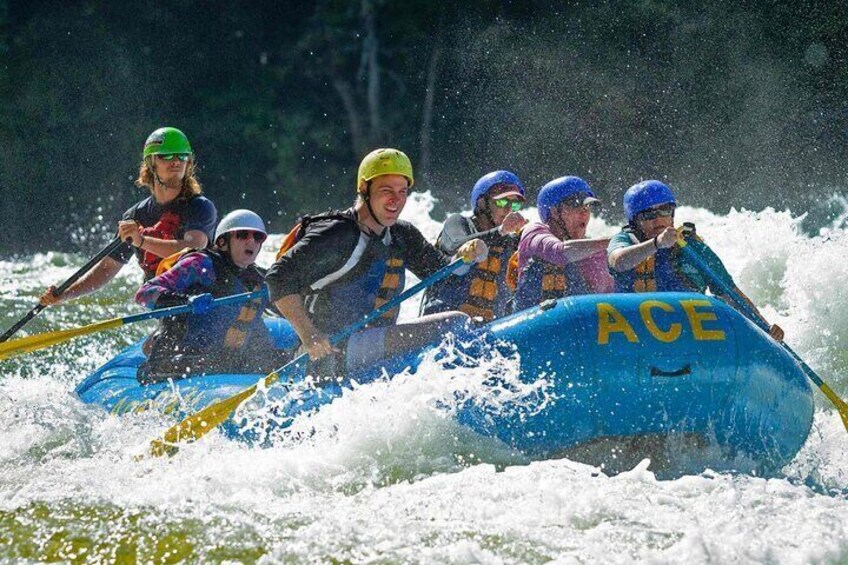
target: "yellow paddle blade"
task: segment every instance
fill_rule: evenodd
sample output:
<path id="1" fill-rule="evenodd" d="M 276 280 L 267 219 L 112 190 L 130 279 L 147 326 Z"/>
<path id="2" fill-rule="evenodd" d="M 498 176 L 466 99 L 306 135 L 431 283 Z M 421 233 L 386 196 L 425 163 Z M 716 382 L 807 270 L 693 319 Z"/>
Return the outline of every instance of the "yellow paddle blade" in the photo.
<path id="1" fill-rule="evenodd" d="M 846 430 L 848 430 L 848 404 L 836 395 L 828 385 L 824 383 L 822 383 L 819 388 L 834 405 L 837 409 L 839 413 Z"/>
<path id="2" fill-rule="evenodd" d="M 196 441 L 227 420 L 243 402 L 255 394 L 258 388 L 259 382 L 231 397 L 210 405 L 172 427 L 167 430 L 161 439 L 156 439 L 151 442 L 150 454 L 157 458 L 166 455 L 173 456 L 178 450 L 177 443 Z M 265 388 L 270 386 L 280 379 L 278 372 L 273 372 L 263 378 Z"/>
<path id="3" fill-rule="evenodd" d="M 120 318 L 116 318 L 82 327 L 66 330 L 42 333 L 0 343 L 0 361 L 24 353 L 40 350 L 69 340 L 75 337 L 122 326 L 124 321 Z"/>

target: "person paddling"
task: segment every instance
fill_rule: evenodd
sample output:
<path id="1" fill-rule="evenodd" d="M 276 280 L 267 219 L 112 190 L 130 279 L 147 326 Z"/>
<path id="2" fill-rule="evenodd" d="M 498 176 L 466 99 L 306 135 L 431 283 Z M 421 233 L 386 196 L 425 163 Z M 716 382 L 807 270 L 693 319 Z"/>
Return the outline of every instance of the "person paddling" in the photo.
<path id="1" fill-rule="evenodd" d="M 356 322 L 403 290 L 407 268 L 422 280 L 447 265 L 450 260 L 425 239 L 411 223 L 399 219 L 414 181 L 412 165 L 408 157 L 400 150 L 384 148 L 368 153 L 359 166 L 356 187 L 357 198 L 354 206 L 344 211 L 316 216 L 303 221 L 293 232 L 298 237 L 287 237 L 290 247 L 284 246 L 266 277 L 272 300 L 280 313 L 291 323 L 301 340 L 303 347 L 313 361 L 329 356 L 322 364 L 320 378 L 333 375 L 420 347 L 440 337 L 447 331 L 461 329 L 469 318 L 462 312 L 447 312 L 425 316 L 412 322 L 397 325 L 398 309 L 394 309 L 367 328 L 353 334 L 341 350 L 330 344 L 328 336 Z M 478 261 L 486 259 L 487 247 L 483 240 L 475 239 L 460 246 L 456 255 Z"/>
<path id="2" fill-rule="evenodd" d="M 210 308 L 213 299 L 263 289 L 265 270 L 254 264 L 267 235 L 264 223 L 256 213 L 243 209 L 231 212 L 223 218 L 217 228 L 213 248 L 192 250 L 182 254 L 171 267 L 144 284 L 135 295 L 136 302 L 148 308 L 162 308 L 190 303 L 192 307 L 192 314 L 162 319 L 158 330 L 145 343 L 144 349 L 149 359 L 140 369 L 140 380 L 153 381 L 199 373 L 265 373 L 284 363 L 289 356 L 275 350 L 273 340 L 261 316 L 269 302 L 266 296 L 243 304 Z M 166 268 L 169 258 L 160 265 Z"/>
<path id="3" fill-rule="evenodd" d="M 677 245 L 679 231 L 673 226 L 677 202 L 670 187 L 657 180 L 647 180 L 631 186 L 625 193 L 623 203 L 628 224 L 610 240 L 608 251 L 609 270 L 615 282 L 615 292 L 667 292 L 674 291 L 703 293 L 708 289 L 713 294 L 733 305 L 733 300 L 723 294 L 720 289 L 712 287 L 696 265 L 690 263 Z M 695 234 L 694 224 L 684 224 L 687 234 L 687 244 L 692 245 L 715 273 L 746 302 L 749 307 L 769 328 L 769 334 L 777 341 L 783 340 L 784 332 L 777 324 L 769 325 L 751 301 L 738 287 L 715 252 Z"/>
<path id="4" fill-rule="evenodd" d="M 599 207 L 600 203 L 585 180 L 575 176 L 566 176 L 552 180 L 543 186 L 536 201 L 542 223 L 531 223 L 523 229 L 517 252 L 517 285 L 515 303 L 515 310 L 528 308 L 549 299 L 556 299 L 566 296 L 595 293 L 607 293 L 612 291 L 613 283 L 607 271 L 605 251 L 610 238 L 586 239 L 586 232 L 593 208 Z"/>
<path id="5" fill-rule="evenodd" d="M 93 292 L 111 281 L 134 254 L 137 258 L 147 280 L 153 277 L 160 260 L 187 247 L 204 248 L 209 244 L 217 221 L 217 212 L 213 203 L 202 194 L 202 188 L 195 175 L 196 162 L 189 140 L 182 131 L 172 127 L 163 127 L 152 132 L 144 144 L 143 159 L 135 184 L 139 187 L 146 187 L 152 194 L 127 210 L 118 224 L 118 237 L 126 243 L 104 258 L 90 271 L 80 278 L 58 297 L 55 292 L 57 287 L 51 286 L 40 296 L 40 304 L 49 306 Z"/>
<path id="6" fill-rule="evenodd" d="M 470 273 L 463 277 L 452 277 L 428 289 L 422 302 L 422 313 L 426 314 L 454 310 L 458 310 L 484 321 L 489 321 L 507 314 L 512 293 L 506 284 L 506 269 L 509 259 L 517 248 L 518 238 L 517 232 L 528 222 L 519 212 L 525 201 L 525 187 L 514 173 L 504 170 L 498 170 L 485 175 L 476 182 L 471 193 L 472 217 L 467 217 L 457 213 L 448 217 L 436 242 L 436 247 L 450 256 L 457 251 L 461 245 L 473 239 L 480 238 L 488 244 L 489 252 L 487 260 L 473 266 Z"/>

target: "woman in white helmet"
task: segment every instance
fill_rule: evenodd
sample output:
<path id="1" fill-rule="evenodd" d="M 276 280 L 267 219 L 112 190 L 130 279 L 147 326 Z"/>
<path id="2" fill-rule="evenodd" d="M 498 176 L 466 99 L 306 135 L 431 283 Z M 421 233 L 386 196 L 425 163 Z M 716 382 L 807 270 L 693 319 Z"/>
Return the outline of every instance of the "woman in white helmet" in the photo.
<path id="1" fill-rule="evenodd" d="M 264 223 L 258 215 L 249 210 L 236 210 L 225 216 L 217 227 L 212 249 L 192 250 L 181 255 L 174 265 L 159 273 L 140 288 L 135 297 L 138 303 L 149 308 L 160 308 L 188 303 L 192 305 L 192 313 L 165 319 L 144 348 L 150 357 L 140 370 L 139 377 L 146 382 L 200 373 L 245 372 L 265 373 L 282 364 L 284 353 L 274 350 L 273 340 L 262 319 L 262 314 L 268 304 L 267 298 L 256 299 L 246 303 L 210 308 L 214 298 L 263 289 L 265 270 L 254 264 L 267 234 Z"/>

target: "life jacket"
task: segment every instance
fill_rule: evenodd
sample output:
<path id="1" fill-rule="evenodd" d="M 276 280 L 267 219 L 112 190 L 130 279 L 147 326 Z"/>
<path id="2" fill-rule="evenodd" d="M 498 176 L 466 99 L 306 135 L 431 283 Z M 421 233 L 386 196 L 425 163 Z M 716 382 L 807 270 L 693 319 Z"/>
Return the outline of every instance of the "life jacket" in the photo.
<path id="1" fill-rule="evenodd" d="M 161 259 L 156 268 L 155 275 L 157 277 L 163 274 L 172 268 L 182 257 L 191 252 L 199 251 L 197 249 L 189 248 L 187 247 L 173 254 Z"/>
<path id="2" fill-rule="evenodd" d="M 313 316 L 313 320 L 325 333 L 333 333 L 361 318 L 369 312 L 385 304 L 401 292 L 405 284 L 405 267 L 404 250 L 397 240 L 402 228 L 399 224 L 387 229 L 382 237 L 361 232 L 352 209 L 345 211 L 333 211 L 313 216 L 304 216 L 284 238 L 276 259 L 286 254 L 305 234 L 309 225 L 320 220 L 333 220 L 349 222 L 354 226 L 359 239 L 351 255 L 339 270 L 324 276 L 312 284 L 310 290 L 304 293 L 304 308 Z M 394 325 L 399 313 L 399 308 L 393 308 L 369 326 Z"/>
<path id="3" fill-rule="evenodd" d="M 516 311 L 528 308 L 550 299 L 558 299 L 567 296 L 587 294 L 593 292 L 575 263 L 571 263 L 561 266 L 533 257 L 528 261 L 523 270 L 519 275 L 514 303 L 514 307 Z"/>
<path id="4" fill-rule="evenodd" d="M 508 287 L 513 293 L 517 290 L 519 275 L 519 254 L 516 250 L 510 257 L 508 262 L 505 280 Z"/>
<path id="5" fill-rule="evenodd" d="M 428 289 L 422 311 L 426 314 L 451 310 L 459 310 L 473 317 L 478 317 L 488 321 L 508 314 L 512 290 L 508 285 L 506 278 L 508 263 L 517 244 L 516 237 L 502 236 L 498 238 L 486 237 L 490 250 L 487 259 L 472 266 L 468 273 L 460 277 L 450 277 Z M 477 229 L 471 218 L 463 218 L 467 223 L 467 231 L 469 235 L 475 233 Z"/>
<path id="6" fill-rule="evenodd" d="M 314 292 L 305 296 L 304 301 L 307 310 L 321 321 L 328 322 L 328 332 L 334 332 L 361 318 L 369 312 L 383 305 L 395 297 L 405 286 L 405 262 L 402 250 L 394 246 L 371 240 L 371 236 L 361 233 L 360 242 L 346 266 L 354 265 L 344 273 L 337 272 L 323 278 L 311 287 Z M 379 319 L 371 323 L 371 327 L 393 325 L 399 314 L 399 307 L 387 312 Z"/>
<path id="7" fill-rule="evenodd" d="M 217 307 L 206 314 L 188 314 L 163 319 L 161 325 L 156 348 L 192 354 L 213 352 L 224 355 L 249 347 L 258 351 L 273 347 L 270 335 L 262 319 L 262 313 L 268 304 L 268 298 L 260 297 L 243 303 Z M 195 286 L 187 289 L 187 294 L 194 295 L 208 292 L 216 298 L 259 290 L 264 287 L 264 271 L 254 265 L 241 270 L 217 250 L 184 250 L 181 256 L 191 253 L 197 253 L 207 256 L 212 262 L 216 281 L 210 286 Z"/>
<path id="8" fill-rule="evenodd" d="M 669 248 L 659 249 L 653 254 L 638 264 L 631 270 L 623 273 L 611 272 L 615 283 L 615 293 L 671 292 L 703 292 L 681 271 L 682 250 L 676 245 Z M 635 245 L 641 242 L 632 228 L 628 226 L 623 231 L 627 233 Z"/>
<path id="9" fill-rule="evenodd" d="M 156 224 L 141 229 L 141 233 L 146 237 L 151 237 L 166 240 L 176 240 L 180 224 L 180 216 L 172 211 L 167 211 L 162 214 Z M 140 259 L 140 265 L 145 274 L 146 279 L 152 277 L 157 271 L 157 267 L 162 258 L 148 251 L 140 250 L 142 253 Z"/>
<path id="10" fill-rule="evenodd" d="M 465 276 L 470 278 L 465 299 L 458 309 L 472 317 L 481 317 L 486 321 L 492 321 L 496 316 L 496 301 L 504 289 L 499 288 L 504 284 L 499 281 L 505 277 L 504 268 L 508 261 L 505 246 L 493 244 L 489 248 L 489 254 L 486 260 L 473 266 L 470 273 Z"/>
<path id="11" fill-rule="evenodd" d="M 403 258 L 389 257 L 386 261 L 384 274 L 374 302 L 374 309 L 381 307 L 394 298 L 402 288 L 401 282 L 405 280 L 405 264 Z M 399 313 L 397 309 L 384 313 L 382 317 L 393 321 Z"/>

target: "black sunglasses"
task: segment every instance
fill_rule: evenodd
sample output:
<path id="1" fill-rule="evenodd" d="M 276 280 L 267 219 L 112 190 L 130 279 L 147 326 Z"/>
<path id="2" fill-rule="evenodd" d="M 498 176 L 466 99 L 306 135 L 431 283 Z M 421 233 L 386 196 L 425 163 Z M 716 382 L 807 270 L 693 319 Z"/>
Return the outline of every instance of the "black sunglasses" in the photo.
<path id="1" fill-rule="evenodd" d="M 675 210 L 675 206 L 663 206 L 657 208 L 641 212 L 638 215 L 638 219 L 648 221 L 660 218 L 673 217 Z"/>
<path id="2" fill-rule="evenodd" d="M 258 243 L 262 243 L 267 237 L 264 233 L 256 231 L 248 230 L 237 230 L 232 232 L 236 239 L 242 240 L 246 240 L 252 237 L 254 241 Z"/>
<path id="3" fill-rule="evenodd" d="M 595 198 L 590 194 L 585 192 L 581 192 L 572 195 L 563 200 L 563 204 L 567 207 L 572 208 L 580 208 L 586 206 L 593 208 L 599 207 L 601 202 L 593 201 L 588 204 L 584 204 L 587 198 Z"/>

